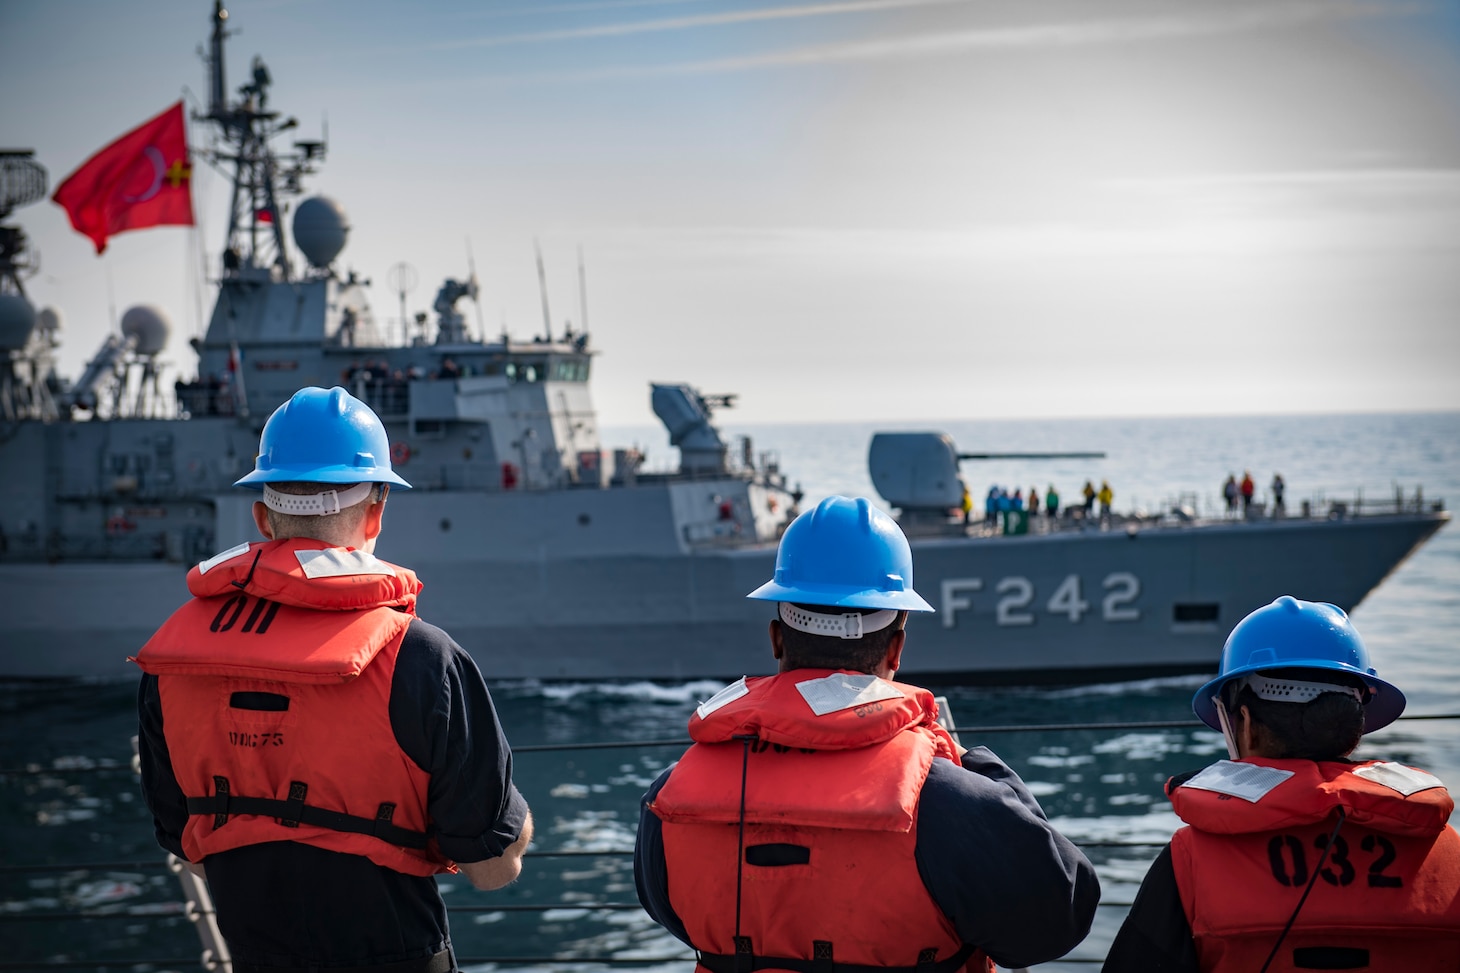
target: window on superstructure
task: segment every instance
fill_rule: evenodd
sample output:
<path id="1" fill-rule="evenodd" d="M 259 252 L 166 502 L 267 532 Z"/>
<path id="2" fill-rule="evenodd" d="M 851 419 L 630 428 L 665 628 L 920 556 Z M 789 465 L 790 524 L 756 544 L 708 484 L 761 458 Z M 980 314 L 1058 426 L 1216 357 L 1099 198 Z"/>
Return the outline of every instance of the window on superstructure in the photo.
<path id="1" fill-rule="evenodd" d="M 588 377 L 588 359 L 559 359 L 554 362 L 552 376 L 555 380 L 573 382 L 586 382 Z"/>

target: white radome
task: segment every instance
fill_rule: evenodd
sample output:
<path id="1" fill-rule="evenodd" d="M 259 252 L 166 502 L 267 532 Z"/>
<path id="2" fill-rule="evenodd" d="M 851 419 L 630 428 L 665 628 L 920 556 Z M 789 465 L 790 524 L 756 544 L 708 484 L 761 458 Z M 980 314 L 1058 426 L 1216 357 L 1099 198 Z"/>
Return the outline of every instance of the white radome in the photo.
<path id="1" fill-rule="evenodd" d="M 64 316 L 61 311 L 53 306 L 46 306 L 37 313 L 36 324 L 43 333 L 54 336 L 58 335 L 64 329 Z"/>
<path id="2" fill-rule="evenodd" d="M 135 351 L 146 358 L 155 355 L 165 348 L 170 332 L 170 324 L 166 314 L 162 309 L 152 305 L 138 305 L 128 309 L 122 316 L 121 329 L 124 336 L 135 338 Z"/>
<path id="3" fill-rule="evenodd" d="M 302 201 L 295 211 L 293 221 L 293 234 L 295 242 L 311 266 L 322 269 L 327 268 L 344 248 L 350 227 L 347 216 L 338 203 L 326 197 L 316 196 Z"/>
<path id="4" fill-rule="evenodd" d="M 36 312 L 32 305 L 20 294 L 0 294 L 0 351 L 18 350 L 25 347 L 36 321 Z"/>

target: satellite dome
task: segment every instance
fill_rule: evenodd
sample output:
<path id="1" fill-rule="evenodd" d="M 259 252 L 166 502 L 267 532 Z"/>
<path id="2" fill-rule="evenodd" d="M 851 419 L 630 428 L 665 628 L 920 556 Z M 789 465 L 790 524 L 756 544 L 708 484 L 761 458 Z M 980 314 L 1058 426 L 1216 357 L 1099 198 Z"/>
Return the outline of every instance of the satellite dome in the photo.
<path id="1" fill-rule="evenodd" d="M 43 307 L 37 314 L 36 323 L 40 330 L 44 333 L 55 335 L 63 329 L 64 323 L 64 317 L 59 309 L 52 306 Z"/>
<path id="2" fill-rule="evenodd" d="M 128 309 L 122 316 L 121 329 L 124 336 L 135 338 L 135 352 L 145 357 L 150 357 L 162 351 L 167 342 L 170 331 L 170 324 L 165 313 L 160 308 L 150 305 L 139 305 Z"/>
<path id="3" fill-rule="evenodd" d="M 293 235 L 296 243 L 310 264 L 317 268 L 327 268 L 343 248 L 349 231 L 348 218 L 341 207 L 331 199 L 321 196 L 315 196 L 302 201 L 295 211 L 293 222 Z"/>
<path id="4" fill-rule="evenodd" d="M 0 351 L 20 350 L 26 345 L 35 323 L 36 311 L 25 298 L 17 294 L 0 294 Z"/>

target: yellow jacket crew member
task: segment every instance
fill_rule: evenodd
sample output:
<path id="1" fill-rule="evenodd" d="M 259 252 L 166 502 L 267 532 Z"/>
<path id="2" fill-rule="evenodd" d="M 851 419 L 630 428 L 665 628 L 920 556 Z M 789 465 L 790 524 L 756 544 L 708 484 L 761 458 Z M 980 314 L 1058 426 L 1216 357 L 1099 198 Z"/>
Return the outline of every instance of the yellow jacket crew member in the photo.
<path id="1" fill-rule="evenodd" d="M 768 633 L 779 674 L 741 679 L 699 706 L 689 725 L 694 746 L 653 784 L 643 800 L 634 862 L 639 899 L 653 918 L 698 952 L 699 970 L 714 973 L 784 969 L 821 973 L 872 968 L 928 973 L 1027 965 L 1057 958 L 1087 933 L 1099 896 L 1098 880 L 1085 856 L 1054 830 L 1021 779 L 984 747 L 964 751 L 937 722 L 937 704 L 926 690 L 893 681 L 902 659 L 908 613 L 933 610 L 913 589 L 911 552 L 897 524 L 865 500 L 831 497 L 793 521 L 780 542 L 774 578 L 748 597 L 779 603 Z"/>
<path id="2" fill-rule="evenodd" d="M 1214 971 L 1364 970 L 1373 973 L 1460 972 L 1460 836 L 1446 824 L 1454 804 L 1443 784 L 1429 773 L 1394 762 L 1350 759 L 1362 736 L 1397 719 L 1406 703 L 1399 689 L 1377 677 L 1364 645 L 1341 609 L 1285 596 L 1244 618 L 1226 640 L 1220 675 L 1199 690 L 1192 704 L 1199 718 L 1225 736 L 1231 758 L 1167 783 L 1174 810 L 1186 822 L 1151 868 L 1103 966 L 1108 973 L 1208 973 Z"/>
<path id="3" fill-rule="evenodd" d="M 252 513 L 264 541 L 239 545 L 193 567 L 186 580 L 192 597 L 140 650 L 139 741 L 143 789 L 160 844 L 207 878 L 236 973 L 310 969 L 442 973 L 457 969 L 435 873 L 461 871 L 479 889 L 499 888 L 516 878 L 532 830 L 530 813 L 511 780 L 511 755 L 485 684 L 471 658 L 442 631 L 414 616 L 421 584 L 412 571 L 373 557 L 388 491 L 410 486 L 391 469 L 386 431 L 368 406 L 341 389 L 306 388 L 277 410 L 263 429 L 256 469 L 237 484 L 264 492 Z"/>

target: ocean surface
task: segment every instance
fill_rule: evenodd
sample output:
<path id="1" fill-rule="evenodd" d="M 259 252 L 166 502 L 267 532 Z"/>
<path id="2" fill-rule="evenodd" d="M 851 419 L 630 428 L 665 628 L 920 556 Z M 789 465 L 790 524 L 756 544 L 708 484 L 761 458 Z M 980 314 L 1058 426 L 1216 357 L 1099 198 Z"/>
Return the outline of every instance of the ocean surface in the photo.
<path id="1" fill-rule="evenodd" d="M 630 856 L 640 793 L 683 749 L 677 744 L 636 745 L 682 738 L 692 707 L 719 688 L 717 683 L 493 683 L 493 692 L 516 753 L 517 783 L 536 813 L 539 838 L 533 855 L 519 883 L 498 893 L 477 893 L 463 879 L 443 881 L 458 954 L 474 970 L 569 970 L 590 956 L 657 971 L 689 971 L 686 950 L 636 910 Z M 199 938 L 180 908 L 177 881 L 164 868 L 130 767 L 134 688 L 133 684 L 0 685 L 0 968 L 198 969 Z M 1275 471 L 1284 475 L 1290 511 L 1306 499 L 1389 498 L 1396 490 L 1460 504 L 1460 413 L 1237 418 L 1030 421 L 736 426 L 731 412 L 721 418 L 727 435 L 750 435 L 755 453 L 772 452 L 809 501 L 831 493 L 873 495 L 864 460 L 873 428 L 940 429 L 966 452 L 1104 450 L 1105 460 L 1008 460 L 964 463 L 965 478 L 978 501 L 992 484 L 1044 490 L 1052 482 L 1069 504 L 1086 479 L 1110 481 L 1117 510 L 1160 510 L 1176 501 L 1215 513 L 1225 476 L 1251 470 L 1262 500 Z M 1038 967 L 1047 971 L 1096 969 L 1150 861 L 1178 823 L 1160 790 L 1165 778 L 1224 756 L 1219 736 L 1204 729 L 1111 730 L 1095 727 L 1070 731 L 963 731 L 964 744 L 987 744 L 1023 776 L 1059 828 L 1084 847 L 1101 874 L 1105 898 L 1089 938 L 1066 959 Z M 1460 714 L 1460 666 L 1454 642 L 1460 627 L 1460 535 L 1452 524 L 1403 564 L 1352 614 L 1383 675 L 1408 692 L 1410 715 Z M 941 686 L 959 727 L 1188 719 L 1190 695 L 1203 679 L 1195 677 L 1067 687 Z M 1448 782 L 1460 781 L 1460 719 L 1406 720 L 1367 737 L 1359 756 L 1383 756 L 1430 769 Z M 638 444 L 652 467 L 671 466 L 674 456 L 661 430 L 647 427 L 604 430 L 605 446 Z M 1322 591 L 1294 591 L 1297 596 L 1322 601 Z M 630 746 L 591 750 L 585 745 L 617 742 Z"/>

